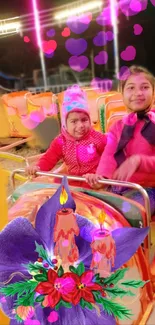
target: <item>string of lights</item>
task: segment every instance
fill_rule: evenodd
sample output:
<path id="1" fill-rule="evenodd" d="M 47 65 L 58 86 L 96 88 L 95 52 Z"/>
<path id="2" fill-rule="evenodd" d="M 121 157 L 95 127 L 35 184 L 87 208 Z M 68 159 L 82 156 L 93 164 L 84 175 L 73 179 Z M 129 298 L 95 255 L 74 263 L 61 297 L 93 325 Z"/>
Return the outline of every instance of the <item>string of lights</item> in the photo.
<path id="1" fill-rule="evenodd" d="M 90 2 L 87 0 L 83 1 L 78 1 L 57 7 L 56 7 L 49 9 L 38 11 L 38 16 L 40 23 L 40 28 L 42 29 L 46 27 L 64 24 L 69 16 L 79 15 L 89 11 L 95 14 L 100 12 L 102 8 L 103 3 L 102 0 L 98 0 Z M 2 20 L 0 20 L 0 35 L 16 33 L 20 33 L 33 30 L 35 29 L 35 18 L 34 13 L 30 13 L 28 14 L 19 16 L 8 19 Z"/>

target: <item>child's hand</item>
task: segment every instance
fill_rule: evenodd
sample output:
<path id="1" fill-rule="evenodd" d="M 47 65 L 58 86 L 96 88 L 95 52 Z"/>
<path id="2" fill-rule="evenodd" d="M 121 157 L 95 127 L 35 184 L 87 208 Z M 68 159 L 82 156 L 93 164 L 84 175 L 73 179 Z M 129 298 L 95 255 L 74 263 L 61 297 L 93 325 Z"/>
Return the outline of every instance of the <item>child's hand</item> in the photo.
<path id="1" fill-rule="evenodd" d="M 121 181 L 126 181 L 130 180 L 130 179 L 137 170 L 139 167 L 141 162 L 141 158 L 140 155 L 132 155 L 132 156 L 126 159 L 125 162 L 123 162 L 119 168 L 115 171 L 113 175 L 113 179 Z"/>
<path id="2" fill-rule="evenodd" d="M 95 188 L 99 188 L 102 187 L 102 184 L 98 184 L 100 183 L 97 181 L 102 180 L 103 177 L 99 175 L 95 174 L 86 174 L 82 176 L 85 177 L 86 181 L 86 183 L 88 183 L 91 187 Z"/>
<path id="3" fill-rule="evenodd" d="M 25 170 L 26 174 L 26 175 L 31 176 L 36 176 L 36 174 L 39 170 L 40 172 L 40 167 L 38 166 L 29 166 L 28 168 L 27 166 Z"/>

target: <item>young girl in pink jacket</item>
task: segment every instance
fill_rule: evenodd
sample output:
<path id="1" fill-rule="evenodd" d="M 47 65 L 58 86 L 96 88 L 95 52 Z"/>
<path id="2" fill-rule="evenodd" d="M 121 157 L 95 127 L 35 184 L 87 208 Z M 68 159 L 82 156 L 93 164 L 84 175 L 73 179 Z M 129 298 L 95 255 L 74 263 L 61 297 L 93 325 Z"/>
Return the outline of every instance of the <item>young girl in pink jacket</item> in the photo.
<path id="1" fill-rule="evenodd" d="M 106 136 L 94 130 L 91 125 L 90 117 L 88 107 L 88 103 L 86 93 L 77 85 L 75 85 L 69 88 L 68 88 L 64 95 L 64 100 L 62 110 L 62 127 L 61 134 L 53 140 L 49 148 L 46 152 L 40 159 L 36 165 L 28 168 L 27 169 L 28 174 L 33 175 L 38 171 L 49 171 L 54 168 L 58 161 L 62 160 L 66 165 L 68 174 L 71 175 L 81 176 L 87 173 L 95 173 L 100 159 L 106 144 Z M 75 185 L 81 185 L 79 182 Z"/>
<path id="2" fill-rule="evenodd" d="M 118 120 L 111 128 L 109 133 L 106 147 L 103 153 L 95 175 L 86 175 L 88 182 L 91 186 L 96 183 L 99 178 L 106 178 L 123 181 L 129 181 L 137 183 L 146 187 L 152 186 L 153 183 L 155 187 L 155 111 L 151 110 L 154 99 L 154 77 L 144 68 L 136 66 L 132 66 L 123 78 L 124 79 L 121 84 L 122 88 L 123 101 L 128 110 L 128 114 L 126 114 L 122 120 Z M 155 188 L 147 188 L 147 191 L 150 198 L 152 214 L 155 212 Z M 143 201 L 140 194 L 136 193 L 131 197 L 143 205 Z"/>

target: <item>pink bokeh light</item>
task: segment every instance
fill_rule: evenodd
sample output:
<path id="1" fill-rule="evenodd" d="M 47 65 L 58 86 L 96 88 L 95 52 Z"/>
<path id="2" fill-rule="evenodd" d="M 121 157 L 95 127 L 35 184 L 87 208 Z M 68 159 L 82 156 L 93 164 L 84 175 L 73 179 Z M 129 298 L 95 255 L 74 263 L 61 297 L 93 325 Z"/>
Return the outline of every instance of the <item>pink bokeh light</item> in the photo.
<path id="1" fill-rule="evenodd" d="M 53 53 L 56 49 L 57 48 L 57 44 L 55 40 L 51 40 L 49 41 L 43 41 L 42 44 L 42 49 L 44 53 L 49 54 Z"/>
<path id="2" fill-rule="evenodd" d="M 133 12 L 137 12 L 137 13 L 141 12 L 142 8 L 142 5 L 140 1 L 136 0 L 132 0 L 130 3 L 130 8 Z"/>
<path id="3" fill-rule="evenodd" d="M 24 41 L 25 43 L 29 43 L 30 42 L 30 38 L 28 36 L 24 36 Z"/>

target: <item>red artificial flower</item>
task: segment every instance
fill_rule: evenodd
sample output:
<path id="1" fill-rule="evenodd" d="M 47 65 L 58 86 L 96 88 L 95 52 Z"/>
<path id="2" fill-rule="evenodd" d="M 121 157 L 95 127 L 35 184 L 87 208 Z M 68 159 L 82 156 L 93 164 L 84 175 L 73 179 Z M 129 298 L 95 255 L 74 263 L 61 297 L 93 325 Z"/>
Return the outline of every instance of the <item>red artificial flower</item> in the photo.
<path id="1" fill-rule="evenodd" d="M 102 292 L 102 288 L 100 285 L 93 282 L 92 281 L 94 275 L 92 271 L 85 271 L 81 276 L 75 275 L 77 274 L 72 274 L 72 278 L 73 278 L 76 284 L 76 286 L 74 289 L 72 303 L 76 306 L 79 302 L 82 297 L 85 301 L 92 303 L 95 303 L 95 300 L 92 291 L 98 291 Z"/>
<path id="2" fill-rule="evenodd" d="M 35 291 L 43 295 L 46 295 L 42 305 L 45 307 L 49 307 L 54 308 L 60 300 L 61 299 L 62 299 L 67 302 L 72 302 L 72 292 L 74 292 L 76 285 L 74 280 L 70 275 L 72 274 L 68 272 L 61 277 L 58 277 L 58 275 L 54 270 L 50 269 L 48 272 L 48 281 L 46 282 L 42 282 L 36 287 Z"/>

